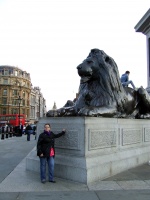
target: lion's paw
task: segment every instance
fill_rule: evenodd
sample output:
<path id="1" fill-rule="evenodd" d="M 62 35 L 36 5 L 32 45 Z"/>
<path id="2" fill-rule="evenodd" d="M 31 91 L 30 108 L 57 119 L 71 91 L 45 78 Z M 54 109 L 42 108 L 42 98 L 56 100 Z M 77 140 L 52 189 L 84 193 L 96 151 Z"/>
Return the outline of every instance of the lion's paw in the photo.
<path id="1" fill-rule="evenodd" d="M 46 115 L 48 117 L 56 117 L 63 116 L 64 115 L 66 111 L 65 112 L 65 108 L 59 108 L 61 109 L 53 110 L 49 110 Z"/>
<path id="2" fill-rule="evenodd" d="M 141 116 L 138 118 L 143 119 L 150 119 L 150 114 L 148 113 L 146 114 L 139 115 Z"/>
<path id="3" fill-rule="evenodd" d="M 46 117 L 53 117 L 54 115 L 54 110 L 50 110 L 46 113 Z"/>

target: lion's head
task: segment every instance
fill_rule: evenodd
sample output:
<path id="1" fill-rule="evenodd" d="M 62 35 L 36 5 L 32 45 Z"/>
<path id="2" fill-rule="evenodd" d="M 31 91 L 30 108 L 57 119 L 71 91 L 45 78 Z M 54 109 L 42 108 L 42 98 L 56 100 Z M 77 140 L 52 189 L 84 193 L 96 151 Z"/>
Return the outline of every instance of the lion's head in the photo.
<path id="1" fill-rule="evenodd" d="M 114 60 L 103 51 L 98 49 L 92 49 L 90 53 L 86 59 L 79 65 L 77 67 L 78 73 L 81 78 L 80 85 L 79 98 L 80 100 L 82 96 L 82 101 L 86 100 L 85 101 L 85 105 L 86 104 L 90 106 L 111 106 L 115 104 L 116 105 L 118 109 L 122 109 L 124 105 L 127 100 L 127 97 L 121 84 L 117 65 Z M 83 107 L 83 102 L 82 105 Z"/>

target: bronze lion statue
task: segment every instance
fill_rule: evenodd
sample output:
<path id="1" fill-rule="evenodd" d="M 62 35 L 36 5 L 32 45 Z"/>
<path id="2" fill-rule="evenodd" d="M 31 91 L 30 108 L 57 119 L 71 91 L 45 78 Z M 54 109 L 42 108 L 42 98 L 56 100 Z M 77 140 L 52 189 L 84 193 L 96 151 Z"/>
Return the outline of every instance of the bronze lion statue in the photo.
<path id="1" fill-rule="evenodd" d="M 55 110 L 49 110 L 46 115 L 47 117 L 60 116 L 86 116 L 107 117 L 130 118 L 150 118 L 150 98 L 148 92 L 141 86 L 137 91 L 131 88 L 127 87 L 123 87 L 121 83 L 117 65 L 114 60 L 114 59 L 107 55 L 104 51 L 97 49 L 92 49 L 88 56 L 82 63 L 77 66 L 78 73 L 81 78 L 80 83 L 78 96 L 75 102 L 69 100 L 62 108 Z"/>

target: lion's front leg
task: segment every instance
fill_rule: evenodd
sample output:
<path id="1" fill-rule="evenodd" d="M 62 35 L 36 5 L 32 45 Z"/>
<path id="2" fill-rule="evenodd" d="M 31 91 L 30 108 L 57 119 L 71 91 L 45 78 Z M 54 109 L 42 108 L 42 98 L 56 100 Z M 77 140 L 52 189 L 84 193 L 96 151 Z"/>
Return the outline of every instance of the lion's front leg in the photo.
<path id="1" fill-rule="evenodd" d="M 84 116 L 100 116 L 109 117 L 113 117 L 115 114 L 116 116 L 117 110 L 115 107 L 85 107 L 81 109 L 80 110 L 78 113 L 79 115 Z"/>
<path id="2" fill-rule="evenodd" d="M 74 115 L 75 117 L 76 113 L 74 106 L 72 107 L 63 107 L 59 109 L 55 110 L 49 110 L 46 115 L 48 117 L 56 117 L 69 116 L 73 116 Z"/>

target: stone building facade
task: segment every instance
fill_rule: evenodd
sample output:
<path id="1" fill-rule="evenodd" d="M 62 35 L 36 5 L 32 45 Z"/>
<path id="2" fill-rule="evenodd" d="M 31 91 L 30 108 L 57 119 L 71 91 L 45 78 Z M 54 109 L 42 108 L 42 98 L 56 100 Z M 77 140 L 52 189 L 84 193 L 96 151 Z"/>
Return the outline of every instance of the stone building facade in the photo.
<path id="1" fill-rule="evenodd" d="M 148 10 L 140 20 L 135 27 L 134 26 L 136 32 L 140 32 L 144 34 L 146 37 L 147 53 L 147 89 L 150 94 L 150 9 L 148 9 Z"/>
<path id="2" fill-rule="evenodd" d="M 37 87 L 33 88 L 31 82 L 30 74 L 25 71 L 24 71 L 17 67 L 4 65 L 0 67 L 0 114 L 18 114 L 19 112 L 19 102 L 18 98 L 20 97 L 22 99 L 20 105 L 20 114 L 25 114 L 27 120 L 38 121 L 39 117 L 43 117 L 45 115 L 46 111 L 46 102 L 39 88 Z M 39 113 L 40 110 L 40 115 Z"/>
<path id="3" fill-rule="evenodd" d="M 39 120 L 39 118 L 46 116 L 46 111 L 47 113 L 46 106 L 46 100 L 44 98 L 42 92 L 41 94 L 41 89 L 38 87 L 33 87 L 35 88 L 31 88 L 31 92 L 30 105 L 30 120 L 35 121 L 35 122 Z"/>

